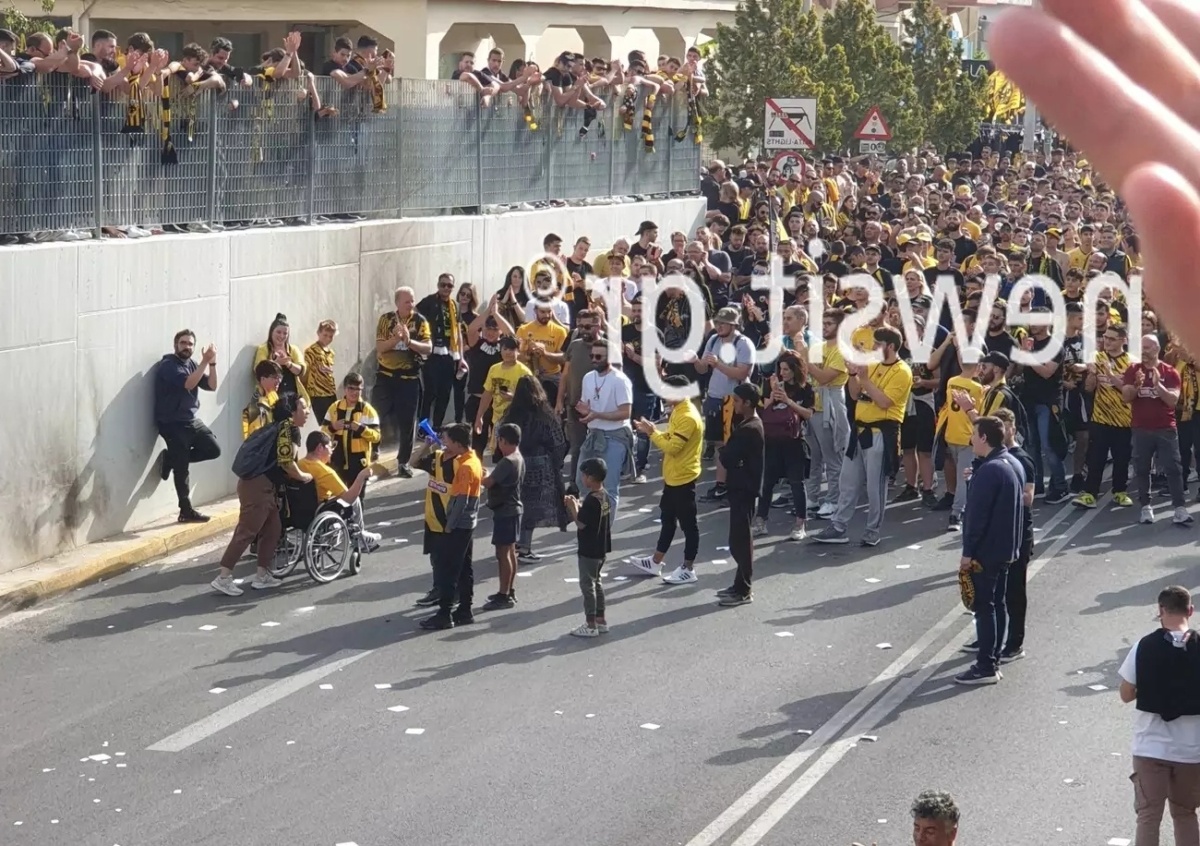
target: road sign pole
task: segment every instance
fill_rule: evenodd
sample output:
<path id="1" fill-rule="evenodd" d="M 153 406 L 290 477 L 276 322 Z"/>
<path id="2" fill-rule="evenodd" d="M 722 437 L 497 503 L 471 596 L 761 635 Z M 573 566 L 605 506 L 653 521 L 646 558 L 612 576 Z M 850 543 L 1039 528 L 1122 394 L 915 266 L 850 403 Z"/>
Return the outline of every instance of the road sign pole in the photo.
<path id="1" fill-rule="evenodd" d="M 1032 101 L 1026 97 L 1022 149 L 1027 154 L 1033 154 L 1036 149 L 1036 135 L 1038 120 L 1038 113 L 1036 107 Z M 1041 7 L 1041 0 L 1034 0 L 1034 6 Z"/>

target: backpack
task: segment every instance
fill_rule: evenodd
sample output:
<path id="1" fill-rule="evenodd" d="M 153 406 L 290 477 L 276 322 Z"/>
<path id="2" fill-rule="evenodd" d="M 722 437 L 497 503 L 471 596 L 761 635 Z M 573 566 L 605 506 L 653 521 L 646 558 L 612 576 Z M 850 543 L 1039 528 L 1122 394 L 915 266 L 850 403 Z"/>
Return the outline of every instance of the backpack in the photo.
<path id="1" fill-rule="evenodd" d="M 772 403 L 761 409 L 760 414 L 764 430 L 764 436 L 766 441 L 798 440 L 800 436 L 801 424 L 799 415 L 790 407 L 782 403 Z"/>
<path id="2" fill-rule="evenodd" d="M 263 427 L 252 434 L 240 447 L 233 461 L 232 470 L 239 479 L 246 480 L 261 476 L 278 466 L 277 443 L 280 432 L 279 423 Z"/>

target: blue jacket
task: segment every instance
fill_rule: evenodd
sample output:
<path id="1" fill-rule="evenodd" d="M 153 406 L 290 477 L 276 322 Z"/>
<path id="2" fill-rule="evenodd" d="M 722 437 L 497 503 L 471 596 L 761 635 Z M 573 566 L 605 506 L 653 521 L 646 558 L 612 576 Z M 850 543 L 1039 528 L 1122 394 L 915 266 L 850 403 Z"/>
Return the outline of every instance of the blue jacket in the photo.
<path id="1" fill-rule="evenodd" d="M 1009 460 L 1007 450 L 1000 446 L 991 452 L 974 471 L 969 483 L 966 507 L 963 516 L 963 557 L 973 559 L 985 565 L 1005 564 L 1016 560 L 1019 555 L 1023 536 L 1022 497 L 1024 483 L 1023 474 L 1016 463 Z"/>

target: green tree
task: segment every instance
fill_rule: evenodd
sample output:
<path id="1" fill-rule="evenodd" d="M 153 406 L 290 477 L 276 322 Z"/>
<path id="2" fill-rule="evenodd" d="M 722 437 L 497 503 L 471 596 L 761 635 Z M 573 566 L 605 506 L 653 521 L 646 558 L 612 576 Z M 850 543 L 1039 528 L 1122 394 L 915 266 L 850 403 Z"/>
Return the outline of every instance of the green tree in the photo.
<path id="1" fill-rule="evenodd" d="M 916 146 L 924 140 L 927 124 L 926 118 L 917 104 L 917 95 L 912 68 L 908 64 L 900 47 L 878 21 L 874 7 L 868 0 L 842 0 L 833 11 L 822 17 L 822 30 L 825 46 L 843 48 L 852 96 L 843 101 L 845 118 L 842 125 L 845 139 L 850 139 L 872 106 L 877 106 L 887 121 L 893 136 L 892 145 L 899 149 L 906 149 Z"/>
<path id="2" fill-rule="evenodd" d="M 845 70 L 845 52 L 826 50 L 817 16 L 811 9 L 805 10 L 803 0 L 741 0 L 732 26 L 718 25 L 707 70 L 708 82 L 715 106 L 712 110 L 713 142 L 719 148 L 732 148 L 744 155 L 762 144 L 766 98 L 806 97 L 817 99 L 817 146 L 822 149 L 838 149 L 844 144 L 842 103 L 851 92 Z"/>
<path id="3" fill-rule="evenodd" d="M 19 40 L 19 46 L 24 47 L 24 36 L 36 32 L 43 32 L 53 35 L 57 30 L 55 23 L 48 19 L 26 16 L 10 2 L 0 13 L 0 21 L 4 29 L 8 29 L 17 35 Z M 44 15 L 50 15 L 53 11 L 55 4 L 55 0 L 40 0 L 40 6 Z"/>
<path id="4" fill-rule="evenodd" d="M 941 150 L 965 146 L 977 135 L 979 123 L 983 114 L 983 80 L 973 80 L 961 70 L 962 48 L 954 42 L 949 18 L 930 0 L 915 0 L 904 26 L 905 37 L 902 49 L 906 61 L 912 70 L 917 96 L 918 107 L 926 120 L 925 140 L 931 141 Z"/>

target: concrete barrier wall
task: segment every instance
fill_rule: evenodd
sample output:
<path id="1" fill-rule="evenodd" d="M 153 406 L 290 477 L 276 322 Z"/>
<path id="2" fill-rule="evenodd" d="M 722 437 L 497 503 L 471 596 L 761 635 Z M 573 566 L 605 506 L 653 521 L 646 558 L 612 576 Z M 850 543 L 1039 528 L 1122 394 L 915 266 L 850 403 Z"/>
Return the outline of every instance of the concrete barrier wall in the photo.
<path id="1" fill-rule="evenodd" d="M 240 413 L 252 393 L 252 357 L 277 312 L 288 315 L 294 342 L 302 348 L 313 342 L 318 321 L 332 317 L 341 329 L 335 344 L 337 378 L 373 355 L 375 325 L 399 284 L 414 287 L 419 298 L 435 290 L 437 273 L 448 271 L 481 287 L 484 297 L 496 291 L 512 264 L 528 265 L 551 230 L 570 243 L 586 233 L 599 253 L 619 237 L 631 237 L 642 219 L 658 222 L 664 243 L 671 230 L 693 231 L 703 220 L 703 200 L 690 199 L 515 213 L 497 217 L 448 217 L 187 236 L 165 235 L 143 240 L 41 245 L 0 250 L 0 394 L 9 400 L 0 428 L 5 471 L 0 494 L 0 572 L 173 515 L 177 511 L 173 484 L 161 482 L 151 467 L 162 446 L 152 420 L 152 367 L 170 349 L 173 334 L 186 326 L 197 334 L 197 350 L 211 342 L 217 345 L 220 386 L 215 394 L 202 393 L 201 415 L 217 436 L 225 455 L 192 471 L 193 501 L 199 505 L 231 494 L 235 480 L 228 468 L 240 439 Z"/>

